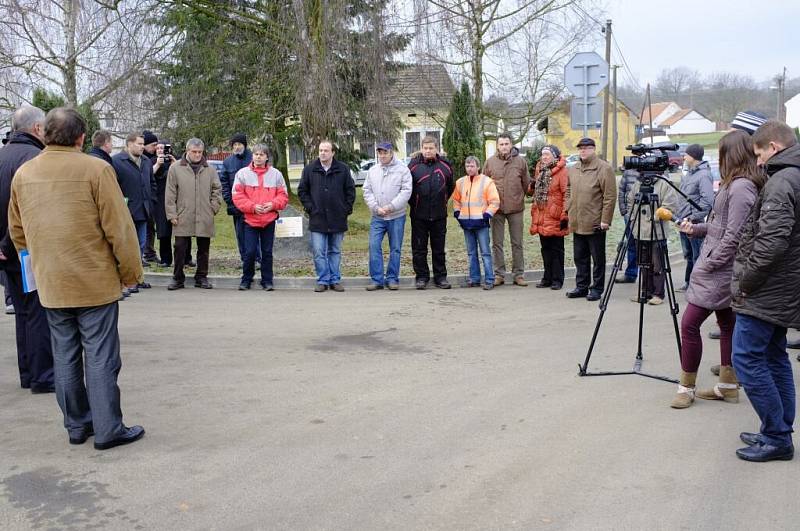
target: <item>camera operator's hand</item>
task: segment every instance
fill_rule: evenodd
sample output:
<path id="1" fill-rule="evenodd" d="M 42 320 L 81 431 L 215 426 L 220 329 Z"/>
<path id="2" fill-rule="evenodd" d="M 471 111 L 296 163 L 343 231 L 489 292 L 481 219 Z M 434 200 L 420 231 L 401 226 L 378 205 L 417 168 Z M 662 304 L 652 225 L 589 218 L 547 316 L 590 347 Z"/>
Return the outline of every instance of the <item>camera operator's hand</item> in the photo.
<path id="1" fill-rule="evenodd" d="M 692 235 L 694 231 L 693 225 L 689 219 L 685 218 L 684 219 L 681 223 L 679 228 L 680 232 L 684 233 L 688 235 Z"/>
<path id="2" fill-rule="evenodd" d="M 599 226 L 599 228 L 603 231 L 605 231 L 609 229 L 609 224 L 602 222 L 601 222 Z"/>

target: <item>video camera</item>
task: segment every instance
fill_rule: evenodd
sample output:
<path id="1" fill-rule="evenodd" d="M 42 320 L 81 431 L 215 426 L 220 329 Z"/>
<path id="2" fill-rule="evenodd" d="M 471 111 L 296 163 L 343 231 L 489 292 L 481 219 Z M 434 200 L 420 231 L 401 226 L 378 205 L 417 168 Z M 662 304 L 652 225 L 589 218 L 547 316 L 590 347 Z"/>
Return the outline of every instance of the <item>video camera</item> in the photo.
<path id="1" fill-rule="evenodd" d="M 643 174 L 652 173 L 662 174 L 670 168 L 668 151 L 676 151 L 680 148 L 675 144 L 667 142 L 661 142 L 655 144 L 649 145 L 641 143 L 627 146 L 626 149 L 632 152 L 633 156 L 627 156 L 623 158 L 623 165 L 624 169 L 636 170 Z"/>

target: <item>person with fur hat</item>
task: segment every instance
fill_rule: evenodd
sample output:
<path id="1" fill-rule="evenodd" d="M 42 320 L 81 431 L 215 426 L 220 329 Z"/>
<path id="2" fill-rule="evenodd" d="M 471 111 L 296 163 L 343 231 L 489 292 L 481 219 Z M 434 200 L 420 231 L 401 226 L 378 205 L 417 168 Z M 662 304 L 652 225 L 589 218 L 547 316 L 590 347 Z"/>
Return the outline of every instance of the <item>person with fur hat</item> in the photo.
<path id="1" fill-rule="evenodd" d="M 227 206 L 227 212 L 233 219 L 234 226 L 240 258 L 244 264 L 245 250 L 245 225 L 243 213 L 235 206 L 232 197 L 232 189 L 236 173 L 241 169 L 250 165 L 252 161 L 252 152 L 247 146 L 247 136 L 243 133 L 236 133 L 230 138 L 230 143 L 233 153 L 224 159 L 220 180 L 224 200 Z M 260 246 L 256 254 L 256 263 L 261 261 Z"/>
<path id="2" fill-rule="evenodd" d="M 564 281 L 564 236 L 568 234 L 568 218 L 566 210 L 566 200 L 569 183 L 565 160 L 556 146 L 546 144 L 541 151 L 541 157 L 533 173 L 527 194 L 532 197 L 530 235 L 539 235 L 544 269 L 543 277 L 535 286 L 539 288 L 561 289 Z"/>

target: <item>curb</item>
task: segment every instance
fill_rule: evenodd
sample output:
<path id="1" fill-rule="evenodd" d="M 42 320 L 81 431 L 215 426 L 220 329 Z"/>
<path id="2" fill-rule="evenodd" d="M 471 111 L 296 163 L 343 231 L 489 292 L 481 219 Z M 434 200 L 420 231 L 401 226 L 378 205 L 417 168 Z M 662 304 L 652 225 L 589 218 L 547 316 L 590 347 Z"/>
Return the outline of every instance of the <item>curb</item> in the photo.
<path id="1" fill-rule="evenodd" d="M 276 290 L 313 290 L 316 285 L 316 279 L 312 277 L 275 277 L 273 281 Z M 240 276 L 208 276 L 215 288 L 226 289 L 238 289 L 241 280 Z M 165 287 L 172 281 L 172 275 L 167 273 L 149 273 L 145 272 L 145 281 L 154 286 Z M 373 282 L 367 277 L 346 277 L 342 279 L 342 284 L 347 288 L 365 288 Z M 399 285 L 401 289 L 415 289 L 415 276 L 405 276 L 400 278 Z M 529 282 L 540 280 L 544 270 L 530 270 L 524 272 L 524 278 Z M 449 275 L 448 279 L 455 288 L 459 288 L 467 279 L 465 274 Z M 683 262 L 683 253 L 674 253 L 669 256 L 671 264 Z M 565 268 L 565 279 L 574 278 L 575 274 L 575 267 Z M 513 274 L 508 273 L 504 276 L 507 284 L 513 283 Z M 192 287 L 193 283 L 191 277 L 187 277 L 186 282 L 187 288 Z M 606 270 L 607 275 L 613 268 L 613 264 L 607 265 Z M 259 281 L 257 270 L 254 284 Z M 428 289 L 435 289 L 431 284 Z"/>

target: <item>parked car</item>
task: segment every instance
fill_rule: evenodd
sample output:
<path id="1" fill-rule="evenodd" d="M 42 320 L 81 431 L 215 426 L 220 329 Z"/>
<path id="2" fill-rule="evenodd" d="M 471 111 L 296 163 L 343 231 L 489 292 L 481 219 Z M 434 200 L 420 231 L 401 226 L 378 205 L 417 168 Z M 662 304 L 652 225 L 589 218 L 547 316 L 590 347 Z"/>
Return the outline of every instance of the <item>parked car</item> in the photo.
<path id="1" fill-rule="evenodd" d="M 566 165 L 567 167 L 571 167 L 576 165 L 579 164 L 580 160 L 580 156 L 577 154 L 573 154 L 566 157 Z"/>
<path id="2" fill-rule="evenodd" d="M 363 186 L 367 176 L 368 171 L 371 167 L 375 165 L 376 161 L 374 160 L 370 159 L 368 160 L 362 161 L 359 167 L 359 171 L 352 171 L 351 173 L 356 187 L 357 186 Z"/>

